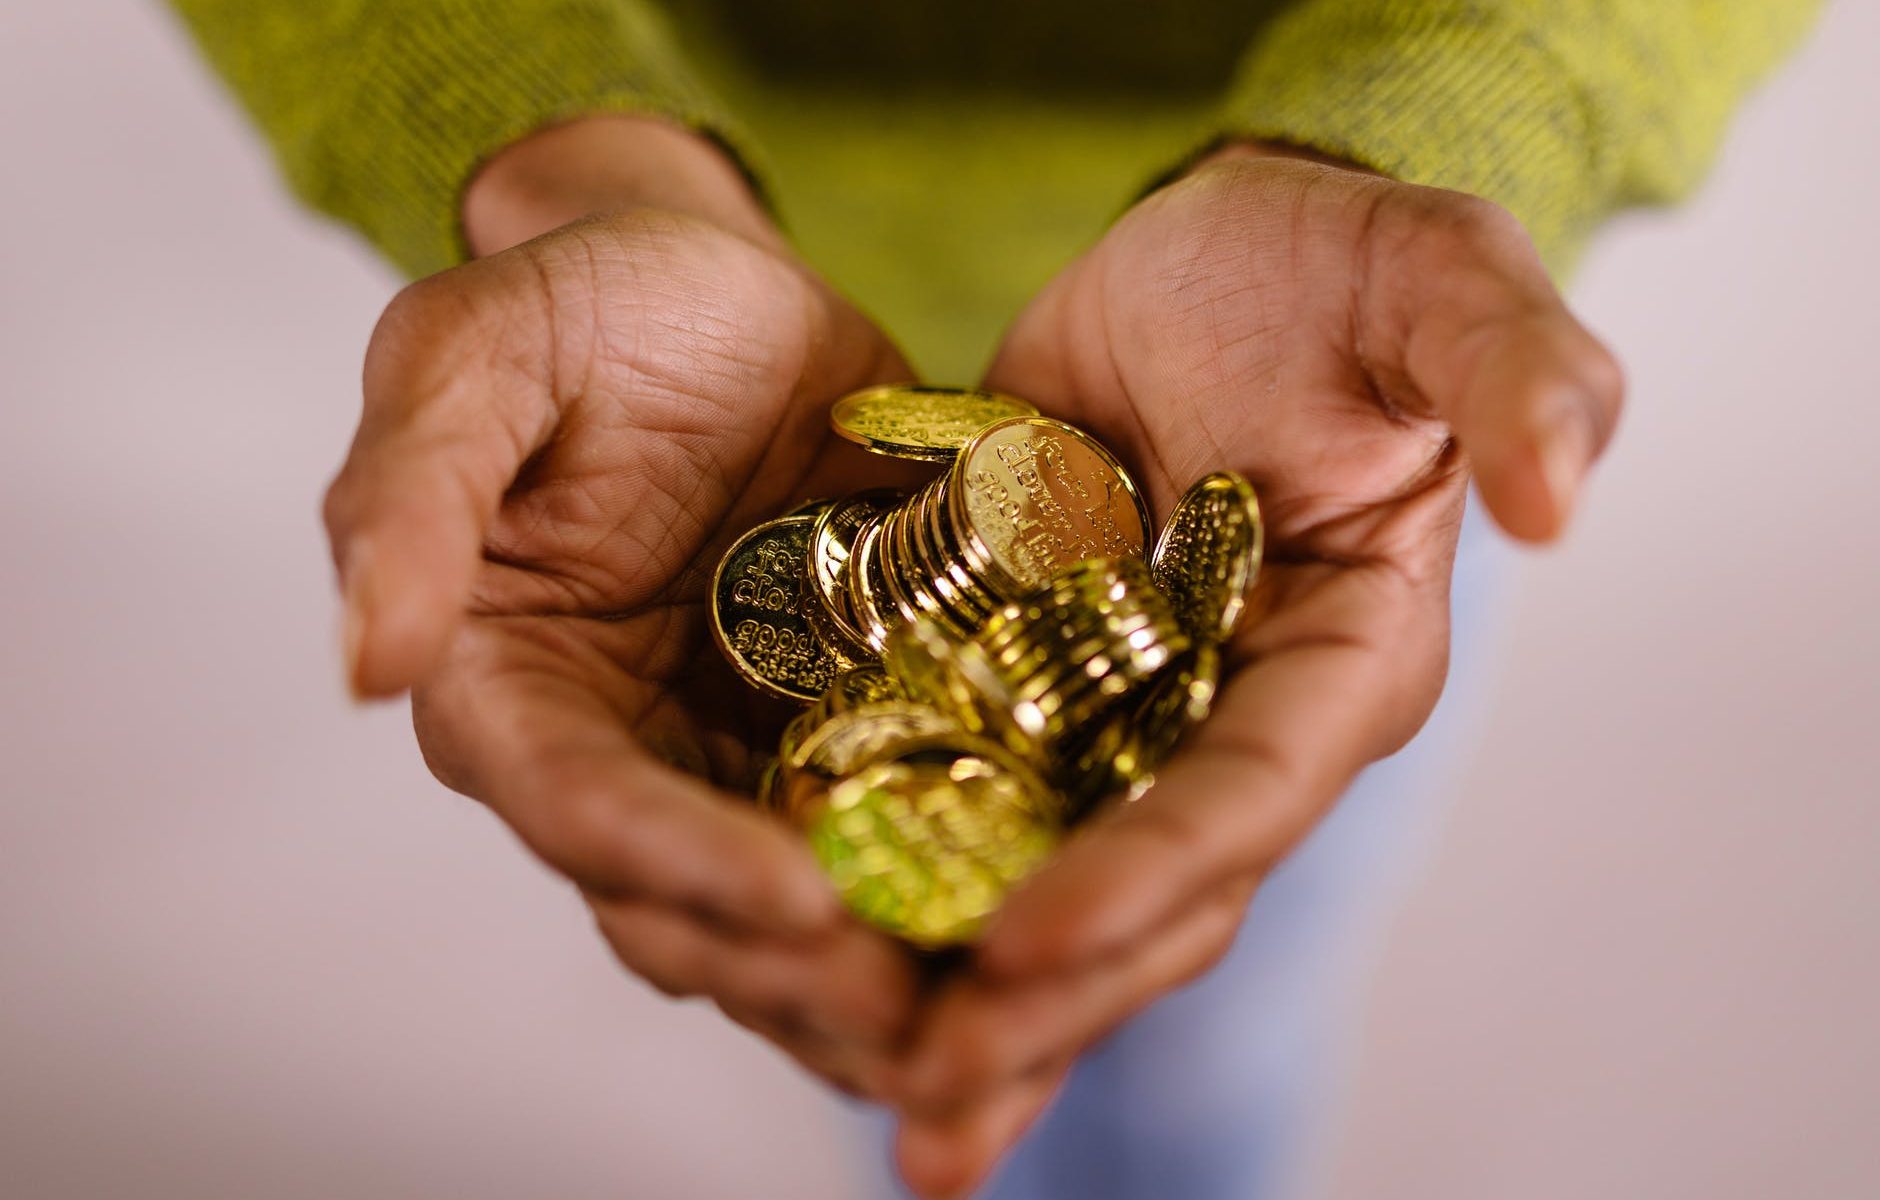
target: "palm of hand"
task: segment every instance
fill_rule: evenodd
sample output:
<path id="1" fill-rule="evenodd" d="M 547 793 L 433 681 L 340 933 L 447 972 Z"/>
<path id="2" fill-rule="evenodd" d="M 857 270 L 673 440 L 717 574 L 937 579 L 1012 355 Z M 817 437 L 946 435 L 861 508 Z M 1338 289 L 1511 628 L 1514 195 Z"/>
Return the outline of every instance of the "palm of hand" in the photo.
<path id="1" fill-rule="evenodd" d="M 487 361 L 523 374 L 523 392 L 553 426 L 516 471 L 486 532 L 468 603 L 470 620 L 446 671 L 420 690 L 420 730 L 429 748 L 449 745 L 457 732 L 431 720 L 436 695 L 457 687 L 516 689 L 564 684 L 605 705 L 613 720 L 660 756 L 729 788 L 747 785 L 779 710 L 735 682 L 710 644 L 705 595 L 717 557 L 730 537 L 811 491 L 848 487 L 859 464 L 827 431 L 827 402 L 844 391 L 906 372 L 887 341 L 792 267 L 726 235 L 645 219 L 577 228 L 515 253 L 535 259 L 536 287 L 493 282 L 488 293 L 500 307 L 478 325 L 495 331 Z M 496 259 L 473 265 L 519 272 L 525 265 Z"/>
<path id="2" fill-rule="evenodd" d="M 736 681 L 711 644 L 704 599 L 714 565 L 730 537 L 810 493 L 831 494 L 882 481 L 886 469 L 830 437 L 826 406 L 835 395 L 907 374 L 897 351 L 869 324 L 791 262 L 710 226 L 665 214 L 639 213 L 578 225 L 416 285 L 387 311 L 367 359 L 367 416 L 327 509 L 353 618 L 352 675 L 362 690 L 381 694 L 415 682 L 414 714 L 428 763 L 443 781 L 489 804 L 543 859 L 581 886 L 617 953 L 644 976 L 671 992 L 704 993 L 838 1083 L 862 1087 L 856 1043 L 887 1041 L 906 1020 L 914 988 L 905 954 L 841 914 L 805 849 L 784 829 L 717 789 L 742 787 L 787 714 Z"/>
<path id="3" fill-rule="evenodd" d="M 1449 577 L 1471 465 L 1493 514 L 1518 536 L 1551 537 L 1617 406 L 1619 383 L 1609 357 L 1565 312 L 1517 225 L 1482 201 L 1314 164 L 1267 160 L 1212 165 L 1143 202 L 1037 297 L 1010 332 L 986 380 L 1094 432 L 1135 467 L 1159 514 L 1205 472 L 1232 467 L 1255 481 L 1268 527 L 1267 562 L 1253 608 L 1228 652 L 1214 716 L 1190 737 L 1146 798 L 1093 824 L 1007 904 L 967 973 L 937 996 L 904 1078 L 903 1170 L 920 1186 L 943 1193 L 968 1186 L 1039 1110 L 1076 1054 L 1139 1008 L 1202 971 L 1226 951 L 1258 880 L 1309 830 L 1359 769 L 1402 744 L 1429 715 L 1446 669 Z"/>

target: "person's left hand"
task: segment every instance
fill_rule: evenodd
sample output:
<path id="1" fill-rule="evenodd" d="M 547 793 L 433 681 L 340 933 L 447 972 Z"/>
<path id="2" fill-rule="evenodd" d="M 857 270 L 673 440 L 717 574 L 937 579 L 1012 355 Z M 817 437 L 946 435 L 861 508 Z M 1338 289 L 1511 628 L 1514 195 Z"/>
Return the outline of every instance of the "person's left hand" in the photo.
<path id="1" fill-rule="evenodd" d="M 1564 307 L 1519 223 L 1480 199 L 1244 147 L 1228 152 L 1142 202 L 1045 290 L 1015 323 L 985 381 L 1092 431 L 1124 454 L 1163 515 L 1189 483 L 1212 469 L 1236 468 L 1256 483 L 1268 526 L 1267 562 L 1251 613 L 1225 654 L 1226 674 L 1213 717 L 1186 742 L 1150 794 L 1076 834 L 1060 858 L 1012 897 L 964 972 L 937 996 L 895 1095 L 904 1115 L 898 1150 L 904 1176 L 926 1195 L 953 1195 L 977 1182 L 1044 1106 L 1077 1054 L 1154 999 L 1204 971 L 1228 948 L 1258 882 L 1318 820 L 1362 767 L 1402 746 L 1429 715 L 1446 673 L 1449 575 L 1470 472 L 1494 518 L 1517 538 L 1554 538 L 1617 415 L 1623 384 L 1613 359 Z"/>

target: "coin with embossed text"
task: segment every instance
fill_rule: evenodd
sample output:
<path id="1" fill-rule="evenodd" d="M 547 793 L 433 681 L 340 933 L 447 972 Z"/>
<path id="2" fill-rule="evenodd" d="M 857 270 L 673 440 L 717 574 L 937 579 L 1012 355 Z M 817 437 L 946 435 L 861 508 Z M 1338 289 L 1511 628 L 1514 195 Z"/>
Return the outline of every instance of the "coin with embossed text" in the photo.
<path id="1" fill-rule="evenodd" d="M 1262 559 L 1264 534 L 1258 502 L 1251 484 L 1237 472 L 1221 471 L 1202 477 L 1179 500 L 1156 542 L 1150 563 L 1157 583 L 1172 600 L 1184 627 L 1197 639 L 1219 643 L 1230 639 L 1243 614 Z"/>
<path id="2" fill-rule="evenodd" d="M 839 666 L 811 625 L 811 605 L 821 603 L 810 591 L 808 552 L 810 534 L 816 522 L 811 515 L 783 517 L 756 527 L 733 544 L 720 562 L 711 587 L 711 623 L 714 636 L 737 671 L 750 682 L 771 693 L 796 700 L 815 700 L 830 685 Z"/>
<path id="3" fill-rule="evenodd" d="M 998 422 L 978 432 L 955 460 L 947 492 L 961 546 L 977 573 L 1002 583 L 1005 595 L 1024 595 L 1045 586 L 1065 568 L 1088 559 L 1142 557 L 1149 518 L 1138 489 L 1120 462 L 1093 438 L 1068 424 L 1044 417 L 1019 417 Z"/>
<path id="4" fill-rule="evenodd" d="M 830 414 L 834 432 L 876 454 L 935 462 L 949 462 L 973 435 L 990 423 L 1010 417 L 1036 415 L 1037 408 L 1020 399 L 982 390 L 887 384 L 851 394 L 835 402 Z"/>

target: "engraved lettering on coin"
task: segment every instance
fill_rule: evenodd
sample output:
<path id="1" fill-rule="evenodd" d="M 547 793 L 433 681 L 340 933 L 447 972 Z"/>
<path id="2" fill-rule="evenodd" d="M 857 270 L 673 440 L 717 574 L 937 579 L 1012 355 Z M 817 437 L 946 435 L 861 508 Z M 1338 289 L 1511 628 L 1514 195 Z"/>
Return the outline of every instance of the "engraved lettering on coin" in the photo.
<path id="1" fill-rule="evenodd" d="M 1202 641 L 1224 642 L 1230 638 L 1245 611 L 1263 553 L 1263 524 L 1254 490 L 1244 477 L 1224 470 L 1202 477 L 1178 502 L 1158 538 L 1151 561 L 1156 580 L 1173 602 L 1185 629 Z"/>
<path id="2" fill-rule="evenodd" d="M 983 560 L 983 566 L 1022 595 L 1043 586 L 1065 568 L 1086 559 L 1142 557 L 1148 518 L 1136 487 L 1121 464 L 1091 437 L 1059 421 L 1038 417 L 1009 419 L 981 430 L 955 462 L 951 497 L 956 507 L 956 524 L 970 554 Z"/>
<path id="3" fill-rule="evenodd" d="M 982 390 L 892 385 L 867 389 L 839 399 L 831 409 L 831 423 L 836 433 L 870 451 L 889 456 L 936 462 L 949 462 L 977 431 L 996 421 L 1017 416 L 1036 415 L 1036 408 L 1023 400 Z"/>
<path id="4" fill-rule="evenodd" d="M 813 700 L 830 685 L 838 664 L 811 626 L 809 605 L 820 602 L 810 591 L 807 556 L 809 536 L 816 520 L 809 516 L 789 516 L 758 526 L 736 542 L 721 561 L 712 585 L 712 625 L 715 638 L 741 675 L 764 690 L 792 699 Z"/>

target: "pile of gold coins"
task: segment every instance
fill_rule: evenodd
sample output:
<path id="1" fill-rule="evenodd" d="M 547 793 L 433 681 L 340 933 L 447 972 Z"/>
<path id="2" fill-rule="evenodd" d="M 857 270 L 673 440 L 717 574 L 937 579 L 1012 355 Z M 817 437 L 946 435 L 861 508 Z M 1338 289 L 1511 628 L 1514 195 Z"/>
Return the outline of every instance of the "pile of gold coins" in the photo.
<path id="1" fill-rule="evenodd" d="M 1138 797 L 1188 729 L 1206 717 L 1221 675 L 1221 649 L 1243 615 L 1262 555 L 1263 528 L 1252 486 L 1231 471 L 1206 475 L 1185 494 L 1150 547 L 1148 507 L 1122 464 L 1091 436 L 1012 397 L 981 391 L 900 386 L 873 388 L 838 400 L 830 415 L 836 433 L 874 452 L 939 465 L 937 476 L 913 492 L 874 491 L 807 504 L 749 531 L 725 552 L 711 587 L 713 633 L 738 674 L 763 691 L 808 705 L 787 727 L 759 786 L 759 803 L 806 830 L 815 854 L 853 912 L 921 947 L 969 942 L 1010 890 L 1051 858 L 1065 828 L 1105 801 Z"/>

